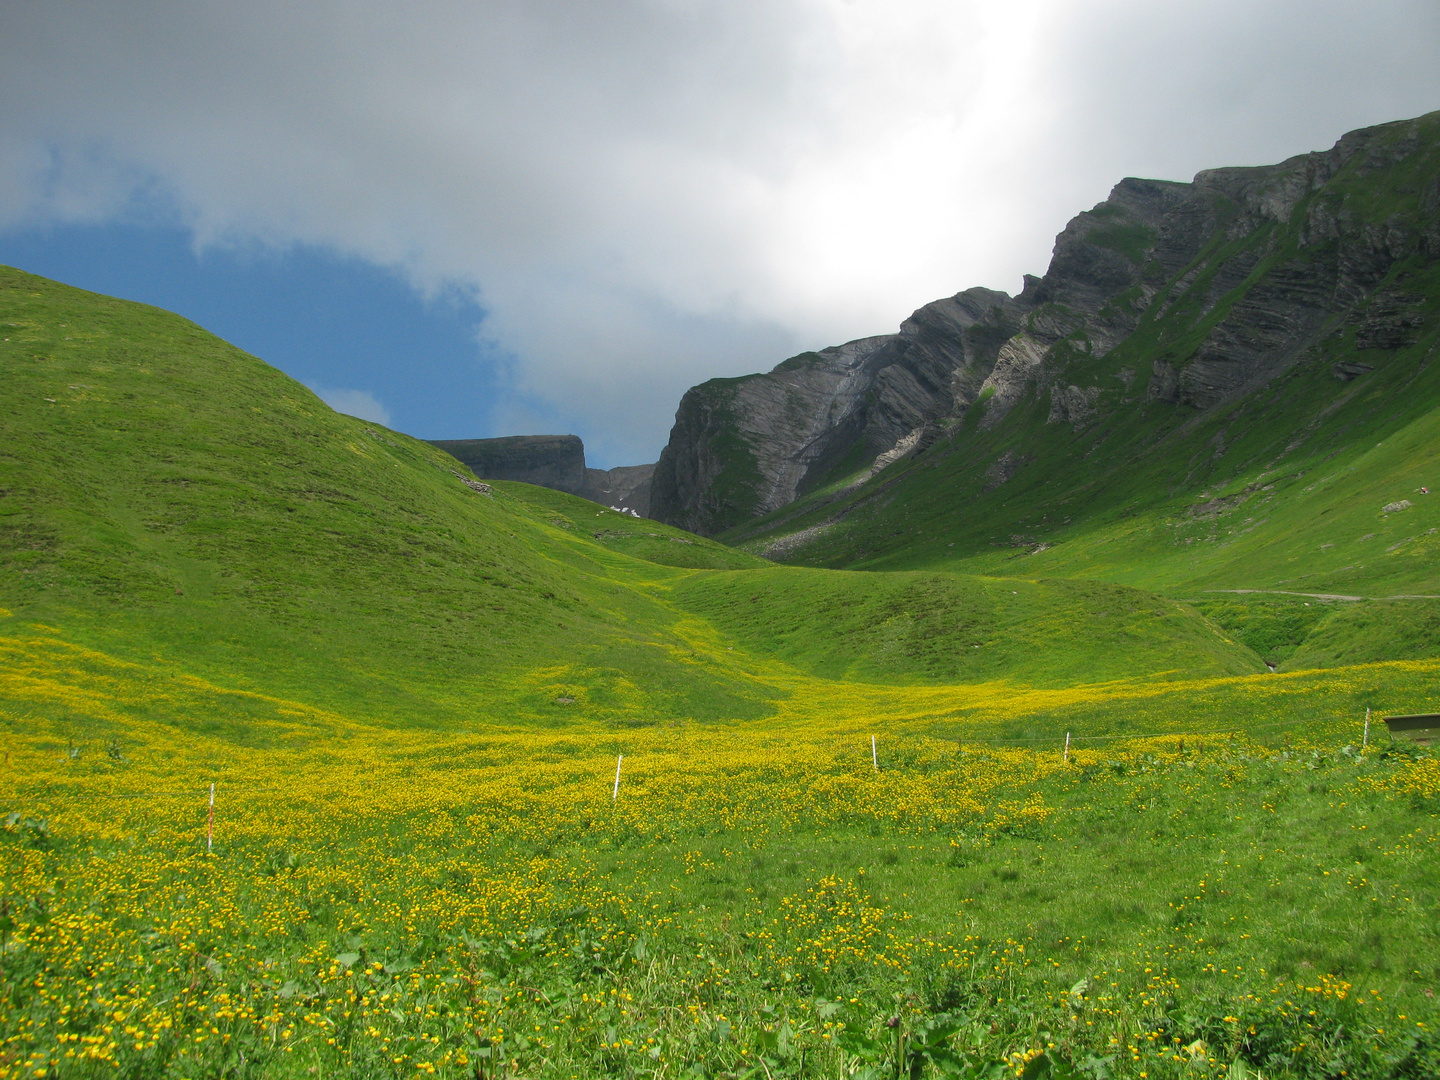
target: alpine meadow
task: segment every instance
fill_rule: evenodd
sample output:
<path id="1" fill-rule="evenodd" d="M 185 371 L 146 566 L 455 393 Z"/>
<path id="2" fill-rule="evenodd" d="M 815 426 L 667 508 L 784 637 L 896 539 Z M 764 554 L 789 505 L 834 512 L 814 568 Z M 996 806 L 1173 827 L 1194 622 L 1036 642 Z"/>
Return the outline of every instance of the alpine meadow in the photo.
<path id="1" fill-rule="evenodd" d="M 1188 185 L 1129 180 L 1060 235 L 1052 268 L 1017 297 L 975 289 L 921 309 L 898 333 L 791 358 L 767 374 L 706 383 L 687 394 L 654 475 L 649 519 L 543 487 L 480 476 L 433 444 L 333 411 L 299 383 L 176 315 L 0 268 L 0 1078 L 909 1078 L 1428 1078 L 1440 1075 L 1440 759 L 1426 742 L 1391 736 L 1382 717 L 1440 713 L 1440 114 L 1349 134 L 1333 150 L 1262 169 L 1214 170 Z"/>

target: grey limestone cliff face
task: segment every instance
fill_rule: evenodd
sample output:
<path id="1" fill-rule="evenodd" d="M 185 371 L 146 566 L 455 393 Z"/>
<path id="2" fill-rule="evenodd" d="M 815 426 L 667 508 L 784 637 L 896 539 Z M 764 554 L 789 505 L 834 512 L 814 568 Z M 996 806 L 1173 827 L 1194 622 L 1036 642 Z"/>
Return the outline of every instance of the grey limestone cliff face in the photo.
<path id="1" fill-rule="evenodd" d="M 653 477 L 650 508 L 655 518 L 711 536 L 776 509 L 828 483 L 863 484 L 895 461 L 922 451 L 977 405 L 982 427 L 998 427 L 1018 404 L 1040 398 L 1048 421 L 1077 428 L 1106 421 L 1103 388 L 1087 370 L 1148 321 L 1185 325 L 1186 333 L 1158 337 L 1144 370 L 1123 372 L 1125 389 L 1179 410 L 1204 411 L 1267 383 L 1316 350 L 1321 338 L 1353 325 L 1355 348 L 1388 349 L 1412 339 L 1423 319 L 1418 302 L 1395 283 L 1395 270 L 1409 259 L 1427 263 L 1440 257 L 1440 114 L 1346 134 L 1330 151 L 1301 155 L 1274 166 L 1206 170 L 1189 183 L 1126 178 L 1102 202 L 1071 220 L 1057 238 L 1048 271 L 1016 296 L 984 289 L 970 289 L 920 308 L 894 333 L 791 357 L 765 374 L 707 382 L 686 393 Z M 1333 372 L 1342 381 L 1371 368 L 1350 360 Z M 1375 207 L 1382 198 L 1393 199 L 1393 212 Z"/>
<path id="2" fill-rule="evenodd" d="M 634 510 L 643 517 L 648 515 L 650 478 L 655 465 L 628 466 L 605 470 L 586 468 L 583 440 L 573 435 L 541 435 L 459 440 L 431 440 L 433 444 L 469 467 L 479 479 L 521 481 L 577 495 L 605 505 Z"/>
<path id="3" fill-rule="evenodd" d="M 999 349 L 1018 328 L 1023 306 L 1004 293 L 975 289 L 924 306 L 907 319 L 898 334 L 866 338 L 790 358 L 766 374 L 711 381 L 689 391 L 682 400 L 669 441 L 656 466 L 651 491 L 651 517 L 708 535 L 790 503 L 839 472 L 855 472 L 904 444 L 906 453 L 920 447 L 923 435 L 944 416 L 974 401 Z"/>
<path id="4" fill-rule="evenodd" d="M 432 443 L 469 467 L 481 479 L 519 481 L 579 495 L 584 490 L 587 480 L 583 441 L 574 435 L 540 435 L 460 440 L 436 440 Z"/>
<path id="5" fill-rule="evenodd" d="M 633 511 L 643 517 L 649 516 L 651 478 L 655 468 L 654 463 L 645 465 L 616 467 L 609 470 L 586 469 L 586 485 L 579 494 L 588 499 L 613 508 Z"/>

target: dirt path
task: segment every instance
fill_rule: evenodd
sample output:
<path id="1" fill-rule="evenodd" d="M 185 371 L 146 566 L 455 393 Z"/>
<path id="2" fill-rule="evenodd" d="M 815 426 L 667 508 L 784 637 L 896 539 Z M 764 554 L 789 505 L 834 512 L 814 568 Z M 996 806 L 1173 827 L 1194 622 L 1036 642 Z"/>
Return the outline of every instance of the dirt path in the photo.
<path id="1" fill-rule="evenodd" d="M 1340 594 L 1294 592 L 1285 590 L 1263 589 L 1213 589 L 1205 591 L 1211 593 L 1250 594 L 1274 594 L 1304 597 L 1329 601 L 1355 602 L 1369 600 L 1419 600 L 1440 599 L 1440 595 L 1402 594 L 1385 597 L 1368 597 Z"/>

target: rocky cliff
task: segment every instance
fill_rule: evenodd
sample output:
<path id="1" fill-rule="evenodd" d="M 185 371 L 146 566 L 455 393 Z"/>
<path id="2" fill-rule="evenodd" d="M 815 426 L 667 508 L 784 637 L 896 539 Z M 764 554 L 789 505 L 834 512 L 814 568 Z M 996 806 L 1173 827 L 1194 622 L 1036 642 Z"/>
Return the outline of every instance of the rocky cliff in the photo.
<path id="1" fill-rule="evenodd" d="M 648 516 L 650 479 L 654 465 L 618 467 L 610 470 L 587 469 L 583 441 L 575 435 L 543 435 L 461 440 L 432 440 L 432 444 L 445 451 L 467 466 L 481 479 L 520 481 L 574 494 L 608 506 L 635 510 L 640 516 Z"/>
<path id="2" fill-rule="evenodd" d="M 467 466 L 481 479 L 520 481 L 580 495 L 586 484 L 586 470 L 583 441 L 574 435 L 543 435 L 461 440 L 432 440 L 432 444 L 447 452 Z"/>
<path id="3" fill-rule="evenodd" d="M 651 516 L 708 536 L 783 506 L 840 472 L 860 470 L 882 456 L 912 452 L 943 418 L 975 400 L 1002 347 L 1017 330 L 1027 305 L 1002 293 L 978 288 L 932 303 L 914 313 L 897 334 L 863 339 L 790 358 L 766 374 L 711 381 L 689 390 L 682 400 L 668 443 L 657 464 L 651 491 Z"/>
<path id="4" fill-rule="evenodd" d="M 620 466 L 608 470 L 586 469 L 586 485 L 579 494 L 588 499 L 617 509 L 632 510 L 641 517 L 649 517 L 651 480 L 655 464 L 645 464 L 634 466 Z"/>
<path id="5" fill-rule="evenodd" d="M 1125 179 L 1100 204 L 1074 218 L 1058 236 L 1046 275 L 1028 278 L 1019 297 L 975 288 L 920 308 L 892 335 L 868 338 L 787 359 L 768 373 L 704 383 L 686 393 L 652 480 L 651 517 L 707 535 L 732 529 L 823 488 L 841 501 L 898 462 L 920 455 L 969 416 L 981 429 L 1000 429 L 1021 403 L 1040 402 L 1047 422 L 1077 430 L 1113 421 L 1137 398 L 1170 409 L 1178 424 L 1263 388 L 1301 362 L 1330 355 L 1333 378 L 1343 383 L 1375 368 L 1366 356 L 1409 342 L 1425 320 L 1423 298 L 1406 290 L 1406 274 L 1440 259 L 1440 113 L 1350 133 L 1328 151 L 1298 156 L 1273 167 L 1209 169 L 1189 183 Z M 981 467 L 1003 482 L 1026 458 L 1017 448 Z M 1126 364 L 1111 373 L 1102 362 L 1123 344 Z"/>

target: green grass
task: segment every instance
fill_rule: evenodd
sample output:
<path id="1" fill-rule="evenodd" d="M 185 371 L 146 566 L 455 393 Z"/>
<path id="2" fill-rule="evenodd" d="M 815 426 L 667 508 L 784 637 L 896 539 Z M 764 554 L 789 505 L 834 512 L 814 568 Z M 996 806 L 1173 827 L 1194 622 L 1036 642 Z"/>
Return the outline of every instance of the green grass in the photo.
<path id="1" fill-rule="evenodd" d="M 1278 595 L 1224 596 L 1208 592 L 1203 598 L 1190 600 L 1191 605 L 1252 650 L 1268 664 L 1278 666 L 1290 658 L 1320 622 L 1326 618 L 1336 603 Z M 1413 657 L 1401 656 L 1394 659 L 1409 659 Z"/>
<path id="2" fill-rule="evenodd" d="M 1163 671 L 1217 674 L 1259 669 L 1258 659 L 1173 604 L 1134 591 L 1056 582 L 1010 590 L 945 574 L 918 586 L 910 575 L 834 578 L 783 572 L 732 548 L 546 489 L 500 483 L 478 493 L 454 461 L 425 443 L 333 412 L 292 380 L 174 316 L 6 271 L 3 292 L 6 411 L 0 460 L 0 562 L 4 604 L 16 619 L 60 627 L 68 640 L 142 663 L 162 658 L 204 678 L 393 723 L 447 725 L 491 717 L 547 723 L 644 716 L 707 720 L 760 718 L 773 710 L 775 661 L 824 678 L 874 680 L 1014 677 L 1050 685 Z M 725 613 L 755 594 L 747 575 L 764 574 L 764 632 Z M 843 644 L 814 618 L 817 604 L 841 608 L 857 600 Z M 1051 622 L 1032 618 L 1053 601 Z"/>
<path id="3" fill-rule="evenodd" d="M 1092 230 L 1086 234 L 1086 238 L 1090 243 L 1115 250 L 1137 265 L 1142 264 L 1148 251 L 1153 247 L 1156 237 L 1155 231 L 1147 226 L 1136 224 L 1118 224 Z"/>
<path id="4" fill-rule="evenodd" d="M 576 535 L 587 536 L 607 548 L 644 561 L 682 568 L 731 570 L 752 569 L 771 565 L 766 561 L 710 539 L 698 536 L 645 519 L 637 519 L 546 488 L 517 483 L 493 482 L 495 487 L 536 517 L 556 527 L 573 531 Z"/>
<path id="5" fill-rule="evenodd" d="M 412 1076 L 535 1075 L 894 1076 L 999 1077 L 993 1065 L 1042 1053 L 1054 1076 L 1192 1078 L 1245 1064 L 1272 1078 L 1424 1077 L 1440 1066 L 1436 1003 L 1436 788 L 1410 782 L 1433 758 L 1355 749 L 1359 725 L 1319 725 L 1287 747 L 1229 738 L 1155 742 L 1076 753 L 1073 762 L 902 737 L 882 741 L 882 770 L 789 747 L 717 769 L 672 753 L 634 756 L 623 800 L 610 807 L 605 768 L 578 745 L 547 744 L 549 764 L 499 801 L 481 786 L 516 770 L 498 745 L 453 740 L 445 785 L 414 784 L 394 799 L 348 791 L 359 803 L 222 782 L 216 853 L 201 854 L 180 802 L 98 808 L 66 801 L 97 781 L 125 789 L 155 767 L 142 752 L 116 763 L 89 742 L 48 786 L 23 792 L 35 812 L 0 832 L 12 945 L 6 952 L 6 1069 L 36 1063 L 61 1075 Z M 940 826 L 908 805 L 907 794 L 938 785 L 959 795 L 994 770 L 1003 778 L 984 811 Z M 124 1024 L 127 1036 L 91 1068 L 63 1053 L 105 1043 Z M 785 807 L 715 789 L 714 778 L 784 794 Z M 824 793 L 837 784 L 855 796 L 855 810 L 836 819 Z M 814 809 L 825 823 L 785 816 L 795 806 Z M 1046 813 L 1005 816 L 1006 799 Z M 401 782 L 390 762 L 379 789 Z M 719 741 L 689 741 L 723 755 Z"/>
<path id="6" fill-rule="evenodd" d="M 699 716 L 746 715 L 753 698 L 687 667 L 678 682 L 659 653 L 686 644 L 672 629 L 681 616 L 648 590 L 683 571 L 662 564 L 736 566 L 756 560 L 688 534 L 526 485 L 495 484 L 489 495 L 468 488 L 455 461 L 416 440 L 334 413 L 291 379 L 168 313 L 85 294 L 10 271 L 4 278 L 5 446 L 0 451 L 0 551 L 6 606 L 28 618 L 62 625 L 75 637 L 127 656 L 175 656 L 199 672 L 333 703 L 363 700 L 374 714 L 412 722 L 457 718 L 455 683 L 484 678 L 499 695 L 494 708 L 535 706 L 533 694 L 493 675 L 549 668 L 584 672 L 598 700 L 653 670 L 655 686 L 637 691 L 657 709 Z"/>
<path id="7" fill-rule="evenodd" d="M 1286 666 L 1289 670 L 1362 664 L 1379 659 L 1387 660 L 1433 656 L 1440 641 L 1440 601 L 1400 601 L 1359 605 L 1339 604 L 1306 636 L 1302 645 L 1289 659 Z"/>
<path id="8" fill-rule="evenodd" d="M 1062 686 L 1127 677 L 1185 673 L 1190 676 L 1243 674 L 1263 670 L 1254 653 L 1187 608 L 1139 590 L 1097 582 L 977 578 L 930 572 L 884 574 L 775 568 L 736 575 L 711 575 L 678 584 L 673 595 L 749 650 L 778 657 L 819 677 L 867 682 L 974 683 L 1008 677 L 1035 686 Z"/>
<path id="9" fill-rule="evenodd" d="M 1340 1038 L 1328 1060 L 1303 1066 L 1273 1015 L 1249 1033 L 1225 1021 L 1248 991 L 1267 998 L 1277 981 L 1310 985 L 1322 971 L 1356 984 L 1359 996 L 1399 994 L 1413 1017 L 1434 1015 L 1422 986 L 1437 976 L 1435 931 L 1415 916 L 1440 901 L 1432 874 L 1437 839 L 1432 808 L 1345 797 L 1348 759 L 1307 754 L 1237 766 L 1233 759 L 1115 760 L 1042 787 L 1062 809 L 1058 827 L 978 839 L 909 837 L 900 832 L 785 837 L 736 856 L 721 836 L 699 846 L 713 869 L 689 880 L 685 907 L 722 912 L 744 905 L 757 915 L 710 932 L 737 941 L 740 954 L 775 897 L 797 894 L 820 872 L 856 880 L 882 907 L 906 911 L 905 935 L 924 940 L 942 939 L 961 920 L 983 960 L 967 973 L 920 971 L 861 996 L 876 1023 L 892 991 L 918 1015 L 954 1010 L 972 1025 L 1034 1023 L 1031 1045 L 1062 1038 L 1070 1060 L 1107 1060 L 1114 1074 L 1189 1075 L 1188 1067 L 1154 1060 L 1157 1046 L 1173 1052 L 1201 1038 L 1228 1061 L 1238 1054 L 1281 1075 L 1335 1075 L 1343 1061 L 1354 1076 L 1388 1068 Z M 1095 1006 L 1103 997 L 1114 1003 L 1149 1003 L 1126 1019 L 1143 1054 L 1131 1071 L 1126 1052 L 1107 1042 L 1115 1014 Z M 604 861 L 616 878 L 652 869 L 652 888 L 680 878 L 662 853 Z M 1098 1024 L 1107 1037 L 1084 1040 L 1063 1001 L 1074 986 L 1083 986 L 1091 1001 L 1077 1011 L 1087 1030 Z M 1363 1015 L 1332 1013 L 1326 1021 L 1365 1025 Z M 855 993 L 854 988 L 821 984 L 821 997 Z M 1434 1040 L 1421 1029 L 1422 1053 L 1435 1054 Z M 977 1045 L 991 1043 L 993 1028 L 973 1035 Z"/>

